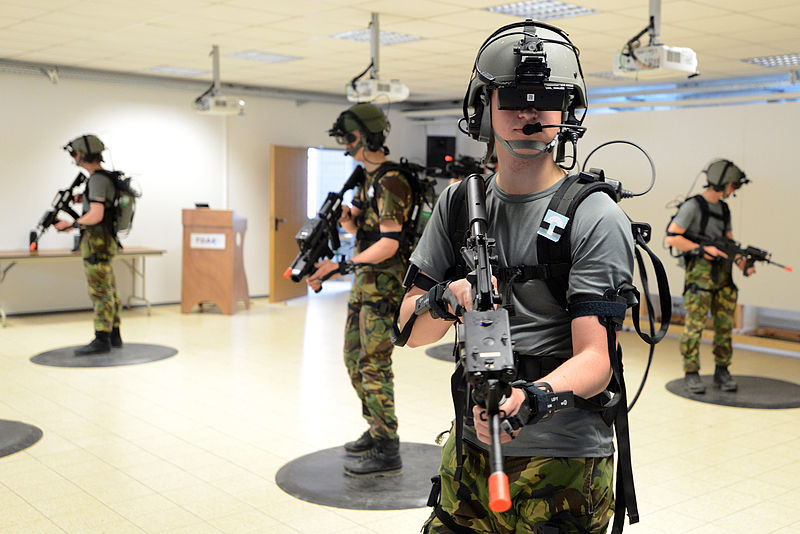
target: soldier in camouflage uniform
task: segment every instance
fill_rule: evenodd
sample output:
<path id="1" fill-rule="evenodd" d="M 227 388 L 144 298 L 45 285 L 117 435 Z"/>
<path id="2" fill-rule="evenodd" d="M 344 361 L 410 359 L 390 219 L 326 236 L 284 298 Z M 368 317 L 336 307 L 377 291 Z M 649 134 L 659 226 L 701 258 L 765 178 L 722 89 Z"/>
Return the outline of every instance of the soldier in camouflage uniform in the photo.
<path id="1" fill-rule="evenodd" d="M 345 450 L 351 458 L 345 463 L 345 473 L 352 476 L 397 474 L 402 466 L 399 450 L 398 425 L 395 413 L 392 359 L 393 346 L 390 339 L 393 316 L 403 294 L 402 281 L 406 259 L 398 252 L 404 224 L 408 218 L 412 203 L 412 189 L 403 174 L 391 168 L 384 143 L 389 124 L 381 109 L 371 104 L 355 104 L 340 115 L 330 132 L 346 149 L 346 153 L 365 166 L 366 178 L 355 194 L 352 207 L 345 205 L 339 222 L 346 231 L 357 235 L 354 257 L 340 264 L 324 260 L 307 280 L 316 289 L 326 276 L 332 273 L 356 272 L 349 299 L 344 342 L 344 359 L 351 383 L 362 405 L 362 414 L 370 428 L 356 440 L 345 444 Z"/>
<path id="2" fill-rule="evenodd" d="M 121 347 L 120 320 L 121 300 L 115 284 L 112 260 L 117 251 L 117 243 L 111 218 L 111 206 L 116 194 L 116 190 L 112 177 L 102 168 L 104 144 L 95 135 L 84 135 L 74 139 L 64 146 L 78 166 L 86 170 L 90 175 L 83 195 L 78 196 L 75 200 L 83 204 L 83 215 L 74 222 L 59 220 L 54 226 L 60 231 L 68 231 L 78 227 L 81 232 L 80 249 L 83 260 L 91 300 L 93 305 L 95 338 L 87 345 L 76 349 L 75 355 L 88 355 L 106 353 L 113 347 Z"/>
<path id="3" fill-rule="evenodd" d="M 704 171 L 708 181 L 702 194 L 689 198 L 680 205 L 678 212 L 668 226 L 666 244 L 683 252 L 681 256 L 686 269 L 684 293 L 684 304 L 686 313 L 684 329 L 680 339 L 680 347 L 685 375 L 684 382 L 688 391 L 697 394 L 704 393 L 706 387 L 699 375 L 700 366 L 699 349 L 703 330 L 710 311 L 714 329 L 713 348 L 715 367 L 713 386 L 728 392 L 735 392 L 739 387 L 728 370 L 732 357 L 732 344 L 731 340 L 738 290 L 732 279 L 732 267 L 734 262 L 744 271 L 745 267 L 743 258 L 730 258 L 712 243 L 733 238 L 729 209 L 724 200 L 745 183 L 749 182 L 742 171 L 729 160 L 715 160 Z M 746 276 L 753 274 L 754 270 L 751 266 L 745 272 Z"/>
<path id="4" fill-rule="evenodd" d="M 502 304 L 513 306 L 514 314 L 509 319 L 519 378 L 529 383 L 526 387 L 513 387 L 499 407 L 506 419 L 517 417 L 522 426 L 511 435 L 501 430 L 503 466 L 509 485 L 510 507 L 504 510 L 490 500 L 489 430 L 483 409 L 474 403 L 456 423 L 463 431 L 461 438 L 451 428 L 431 498 L 435 510 L 421 528 L 424 534 L 599 534 L 605 531 L 615 511 L 613 430 L 597 412 L 575 409 L 559 411 L 546 421 L 527 416 L 529 407 L 537 405 L 529 389 L 551 386 L 554 391 L 570 390 L 584 399 L 606 394 L 611 374 L 609 332 L 598 317 L 599 311 L 580 307 L 632 282 L 633 244 L 629 219 L 607 194 L 589 194 L 578 206 L 570 223 L 569 255 L 573 260 L 568 274 L 567 306 L 561 305 L 542 279 L 510 280 L 497 273 L 498 293 L 509 296 Z M 564 120 L 587 106 L 577 49 L 559 28 L 528 20 L 500 28 L 480 47 L 464 102 L 465 122 L 472 138 L 487 143 L 487 158 L 496 152 L 499 171 L 486 178 L 487 237 L 494 239 L 497 268 L 538 267 L 537 246 L 548 232 L 541 227 L 551 201 L 566 181 L 566 171 L 555 162 L 558 144 L 577 132 Z M 443 190 L 412 256 L 394 339 L 418 346 L 437 341 L 454 325 L 456 308 L 472 309 L 471 283 L 459 272 L 451 225 L 459 217 L 455 201 L 458 183 Z M 459 465 L 458 447 L 463 448 L 463 464 Z M 532 88 L 530 79 L 539 78 Z"/>

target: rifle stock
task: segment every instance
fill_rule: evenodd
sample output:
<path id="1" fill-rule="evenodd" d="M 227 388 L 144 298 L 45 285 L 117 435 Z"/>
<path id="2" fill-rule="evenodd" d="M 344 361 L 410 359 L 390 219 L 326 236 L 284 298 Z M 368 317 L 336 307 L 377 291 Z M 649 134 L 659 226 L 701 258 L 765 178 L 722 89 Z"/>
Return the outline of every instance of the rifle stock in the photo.
<path id="1" fill-rule="evenodd" d="M 38 241 L 46 230 L 51 226 L 57 222 L 59 213 L 63 211 L 76 220 L 80 217 L 69 205 L 74 195 L 74 189 L 83 184 L 87 177 L 82 173 L 79 172 L 69 187 L 59 190 L 52 201 L 51 206 L 43 215 L 37 225 L 36 229 L 32 230 L 29 235 L 29 248 L 32 252 L 38 249 Z"/>
<path id="2" fill-rule="evenodd" d="M 336 249 L 340 248 L 340 243 L 337 226 L 342 210 L 342 200 L 345 193 L 349 190 L 363 183 L 365 176 L 364 168 L 357 165 L 339 193 L 329 192 L 327 197 L 317 214 L 316 218 L 309 220 L 296 234 L 295 239 L 300 250 L 292 263 L 284 273 L 284 277 L 296 282 L 300 281 L 315 270 L 315 264 L 325 258 L 332 258 Z"/>

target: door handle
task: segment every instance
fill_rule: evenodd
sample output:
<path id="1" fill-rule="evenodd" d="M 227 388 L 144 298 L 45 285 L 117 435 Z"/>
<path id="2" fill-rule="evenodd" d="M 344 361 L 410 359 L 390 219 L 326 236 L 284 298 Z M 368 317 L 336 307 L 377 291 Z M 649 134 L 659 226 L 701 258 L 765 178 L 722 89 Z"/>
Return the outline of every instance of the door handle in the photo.
<path id="1" fill-rule="evenodd" d="M 287 222 L 285 218 L 274 217 L 274 228 L 276 232 L 278 231 L 279 223 Z"/>

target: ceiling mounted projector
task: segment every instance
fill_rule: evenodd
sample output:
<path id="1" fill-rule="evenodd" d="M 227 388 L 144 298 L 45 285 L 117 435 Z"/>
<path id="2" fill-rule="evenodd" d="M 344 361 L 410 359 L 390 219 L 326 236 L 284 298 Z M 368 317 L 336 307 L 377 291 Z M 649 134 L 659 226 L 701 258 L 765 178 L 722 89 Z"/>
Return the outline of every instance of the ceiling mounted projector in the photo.
<path id="1" fill-rule="evenodd" d="M 377 100 L 383 102 L 399 102 L 408 98 L 409 94 L 409 88 L 404 84 L 398 80 L 393 80 L 385 81 L 369 78 L 371 79 L 362 79 L 349 83 L 346 87 L 346 96 L 349 101 L 354 102 L 371 102 Z"/>
<path id="2" fill-rule="evenodd" d="M 211 53 L 212 57 L 213 71 L 213 81 L 211 87 L 193 101 L 192 106 L 197 112 L 214 115 L 239 115 L 243 114 L 245 103 L 244 99 L 234 96 L 221 94 L 220 89 L 221 85 L 219 77 L 219 50 L 217 45 L 213 45 Z"/>
<path id="3" fill-rule="evenodd" d="M 363 72 L 353 78 L 346 86 L 345 91 L 348 102 L 371 102 L 384 103 L 399 102 L 407 99 L 410 93 L 408 87 L 397 79 L 381 80 L 378 75 L 379 69 L 379 41 L 380 35 L 378 13 L 371 13 L 370 31 L 371 63 Z M 369 79 L 363 77 L 369 72 Z"/>
<path id="4" fill-rule="evenodd" d="M 630 49 L 626 48 L 618 53 L 613 65 L 613 74 L 618 75 L 631 75 L 643 78 L 653 78 L 673 76 L 683 73 L 696 76 L 698 63 L 696 54 L 691 48 L 667 46 L 663 44 L 637 47 Z"/>
<path id="5" fill-rule="evenodd" d="M 614 75 L 649 79 L 674 76 L 682 74 L 692 77 L 699 75 L 697 70 L 698 64 L 696 53 L 691 48 L 667 46 L 660 42 L 660 24 L 661 0 L 650 0 L 650 16 L 648 26 L 631 38 L 615 56 L 613 60 L 612 70 Z M 640 40 L 645 34 L 649 34 L 649 42 L 645 47 Z"/>

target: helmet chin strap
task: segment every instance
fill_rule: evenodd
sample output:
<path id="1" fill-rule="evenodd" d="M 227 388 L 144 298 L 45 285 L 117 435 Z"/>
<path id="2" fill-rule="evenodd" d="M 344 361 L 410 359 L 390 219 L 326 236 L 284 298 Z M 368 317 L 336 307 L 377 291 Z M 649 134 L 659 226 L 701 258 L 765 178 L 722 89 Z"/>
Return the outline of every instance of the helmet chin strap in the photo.
<path id="1" fill-rule="evenodd" d="M 495 134 L 494 137 L 501 146 L 513 156 L 522 159 L 534 159 L 546 153 L 551 153 L 556 146 L 557 136 L 549 143 L 533 140 L 506 140 Z M 538 151 L 534 154 L 525 154 L 517 152 L 515 149 L 524 149 Z"/>

